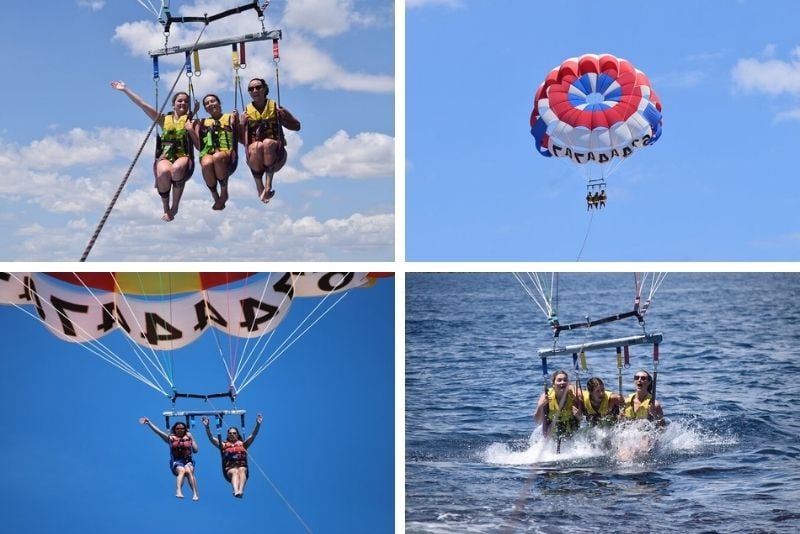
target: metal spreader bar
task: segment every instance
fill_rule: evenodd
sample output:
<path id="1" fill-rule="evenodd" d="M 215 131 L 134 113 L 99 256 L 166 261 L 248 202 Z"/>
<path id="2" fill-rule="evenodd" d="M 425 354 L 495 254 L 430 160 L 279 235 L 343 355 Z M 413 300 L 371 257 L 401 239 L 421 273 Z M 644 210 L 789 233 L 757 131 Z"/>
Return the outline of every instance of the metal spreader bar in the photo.
<path id="1" fill-rule="evenodd" d="M 654 333 L 622 338 L 592 341 L 588 341 L 584 343 L 544 349 L 539 349 L 539 357 L 544 358 L 550 356 L 564 354 L 572 354 L 594 350 L 599 350 L 609 348 L 623 347 L 644 344 L 660 344 L 663 339 L 662 333 Z"/>
<path id="2" fill-rule="evenodd" d="M 247 34 L 237 37 L 213 40 L 197 43 L 197 45 L 186 45 L 169 47 L 161 49 L 152 50 L 147 53 L 152 57 L 157 57 L 190 51 L 221 47 L 234 44 L 245 42 L 282 39 L 282 30 L 270 30 L 256 33 Z"/>

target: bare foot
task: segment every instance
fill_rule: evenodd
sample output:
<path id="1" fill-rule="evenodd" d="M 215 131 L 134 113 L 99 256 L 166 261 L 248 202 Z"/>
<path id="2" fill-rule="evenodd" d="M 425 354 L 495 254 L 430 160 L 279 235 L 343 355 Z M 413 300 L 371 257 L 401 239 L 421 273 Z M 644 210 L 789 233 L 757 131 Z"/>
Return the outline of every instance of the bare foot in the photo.
<path id="1" fill-rule="evenodd" d="M 174 218 L 170 213 L 164 213 L 161 218 L 163 221 L 167 222 L 171 222 Z"/>
<path id="2" fill-rule="evenodd" d="M 270 190 L 264 189 L 260 196 L 262 202 L 267 203 L 274 197 L 275 193 L 275 191 L 271 189 Z"/>
<path id="3" fill-rule="evenodd" d="M 224 209 L 224 205 L 222 204 L 220 199 L 219 199 L 215 201 L 211 209 L 216 211 Z"/>

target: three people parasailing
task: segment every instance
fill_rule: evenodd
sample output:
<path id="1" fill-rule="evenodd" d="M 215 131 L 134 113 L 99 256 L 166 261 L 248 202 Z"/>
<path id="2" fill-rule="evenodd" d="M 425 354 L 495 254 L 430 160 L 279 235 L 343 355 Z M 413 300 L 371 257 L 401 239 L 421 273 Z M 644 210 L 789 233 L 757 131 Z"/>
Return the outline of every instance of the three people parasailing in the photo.
<path id="1" fill-rule="evenodd" d="M 157 139 L 155 160 L 153 168 L 156 188 L 162 199 L 163 213 L 161 218 L 166 222 L 175 220 L 185 184 L 194 172 L 194 149 L 198 150 L 204 180 L 213 198 L 212 210 L 224 210 L 228 197 L 228 179 L 235 170 L 238 162 L 237 142 L 246 147 L 246 161 L 253 177 L 260 200 L 267 204 L 275 193 L 273 186 L 274 174 L 284 166 L 287 160 L 286 142 L 283 128 L 299 132 L 301 122 L 286 109 L 267 97 L 269 88 L 265 80 L 256 77 L 247 84 L 252 101 L 241 116 L 236 110 L 223 114 L 220 98 L 212 93 L 203 97 L 203 105 L 209 117 L 198 121 L 196 117 L 200 105 L 197 101 L 190 112 L 190 95 L 182 91 L 175 94 L 172 101 L 173 112 L 161 115 L 156 109 L 128 87 L 124 81 L 111 81 L 111 87 L 125 94 L 162 128 L 162 133 Z"/>
<path id="2" fill-rule="evenodd" d="M 618 394 L 606 392 L 602 379 L 595 377 L 588 379 L 586 391 L 582 391 L 575 385 L 570 385 L 568 373 L 563 370 L 557 370 L 552 377 L 553 387 L 540 395 L 533 417 L 535 422 L 542 425 L 544 436 L 556 438 L 559 453 L 562 439 L 572 436 L 579 428 L 583 416 L 589 426 L 604 426 L 609 427 L 624 421 L 646 420 L 651 422 L 658 428 L 663 428 L 665 424 L 662 406 L 658 400 L 653 399 L 653 379 L 647 371 L 642 370 L 635 373 L 634 382 L 636 391 L 624 398 Z"/>

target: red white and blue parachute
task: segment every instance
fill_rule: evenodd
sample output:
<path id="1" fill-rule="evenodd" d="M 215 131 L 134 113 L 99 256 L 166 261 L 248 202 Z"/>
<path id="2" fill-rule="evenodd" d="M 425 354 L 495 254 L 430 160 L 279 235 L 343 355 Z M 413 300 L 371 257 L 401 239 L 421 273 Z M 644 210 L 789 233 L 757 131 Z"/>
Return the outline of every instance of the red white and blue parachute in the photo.
<path id="1" fill-rule="evenodd" d="M 587 54 L 568 59 L 549 73 L 536 92 L 530 123 L 537 150 L 542 156 L 567 158 L 578 164 L 594 163 L 604 165 L 629 156 L 635 151 L 652 144 L 660 138 L 662 131 L 662 106 L 646 75 L 637 69 L 628 61 L 609 54 Z"/>

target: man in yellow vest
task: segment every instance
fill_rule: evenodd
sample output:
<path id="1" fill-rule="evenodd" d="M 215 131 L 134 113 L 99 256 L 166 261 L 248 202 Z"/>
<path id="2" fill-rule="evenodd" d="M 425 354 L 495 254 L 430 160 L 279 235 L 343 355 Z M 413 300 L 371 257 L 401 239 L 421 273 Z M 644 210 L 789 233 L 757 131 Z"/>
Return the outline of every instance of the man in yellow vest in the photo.
<path id="1" fill-rule="evenodd" d="M 267 98 L 269 88 L 265 80 L 256 77 L 248 82 L 248 89 L 252 102 L 246 106 L 245 112 L 241 117 L 241 132 L 240 139 L 246 148 L 246 159 L 256 184 L 257 191 L 262 202 L 268 203 L 275 193 L 272 187 L 274 173 L 280 170 L 287 161 L 286 142 L 282 128 L 299 131 L 302 124 L 285 108 L 281 107 L 273 100 Z"/>

